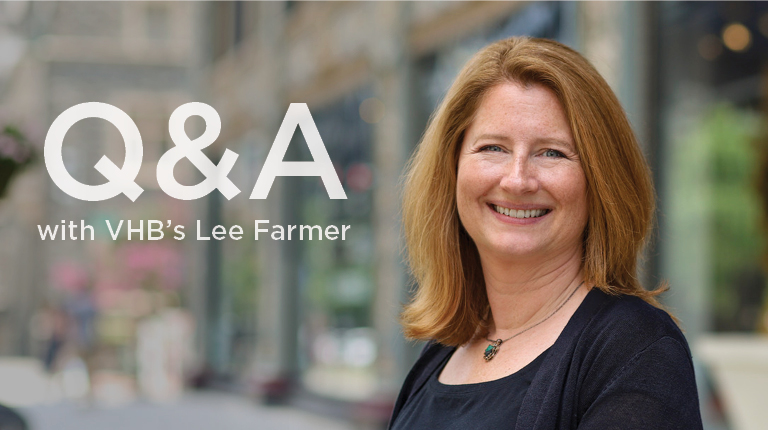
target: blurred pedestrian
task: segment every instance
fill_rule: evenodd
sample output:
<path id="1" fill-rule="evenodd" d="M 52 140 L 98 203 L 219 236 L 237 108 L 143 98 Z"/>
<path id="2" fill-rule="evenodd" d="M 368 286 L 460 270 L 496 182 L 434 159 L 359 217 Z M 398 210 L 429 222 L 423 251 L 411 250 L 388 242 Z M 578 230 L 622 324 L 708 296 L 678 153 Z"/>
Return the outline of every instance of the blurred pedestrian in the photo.
<path id="1" fill-rule="evenodd" d="M 56 369 L 56 365 L 66 341 L 69 330 L 68 318 L 65 312 L 57 306 L 50 305 L 44 307 L 40 312 L 38 316 L 38 324 L 42 325 L 41 329 L 45 332 L 45 345 L 43 353 L 43 363 L 45 370 L 49 373 L 54 373 Z"/>

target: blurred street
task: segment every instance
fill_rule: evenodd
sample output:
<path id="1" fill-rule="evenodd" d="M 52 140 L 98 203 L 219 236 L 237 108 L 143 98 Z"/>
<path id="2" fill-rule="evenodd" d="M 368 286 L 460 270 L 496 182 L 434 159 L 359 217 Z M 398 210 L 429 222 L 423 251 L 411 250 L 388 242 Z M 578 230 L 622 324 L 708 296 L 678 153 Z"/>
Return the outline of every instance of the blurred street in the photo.
<path id="1" fill-rule="evenodd" d="M 284 430 L 303 429 L 326 430 L 345 430 L 354 428 L 349 424 L 288 407 L 268 407 L 259 405 L 241 396 L 217 392 L 189 392 L 176 402 L 159 404 L 139 401 L 122 406 L 111 408 L 78 406 L 72 402 L 27 407 L 19 410 L 27 420 L 31 430 L 136 430 L 166 430 L 170 429 L 201 430 L 264 430 L 277 429 Z"/>

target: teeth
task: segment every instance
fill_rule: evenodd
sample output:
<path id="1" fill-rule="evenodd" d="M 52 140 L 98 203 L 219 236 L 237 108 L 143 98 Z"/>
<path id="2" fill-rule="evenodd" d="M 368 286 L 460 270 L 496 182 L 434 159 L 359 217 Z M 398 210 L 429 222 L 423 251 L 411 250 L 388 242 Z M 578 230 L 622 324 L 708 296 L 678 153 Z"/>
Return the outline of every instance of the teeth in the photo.
<path id="1" fill-rule="evenodd" d="M 495 205 L 492 205 L 495 211 L 508 216 L 520 219 L 526 218 L 530 218 L 539 217 L 544 215 L 550 211 L 546 209 L 532 210 L 516 210 L 510 209 Z"/>

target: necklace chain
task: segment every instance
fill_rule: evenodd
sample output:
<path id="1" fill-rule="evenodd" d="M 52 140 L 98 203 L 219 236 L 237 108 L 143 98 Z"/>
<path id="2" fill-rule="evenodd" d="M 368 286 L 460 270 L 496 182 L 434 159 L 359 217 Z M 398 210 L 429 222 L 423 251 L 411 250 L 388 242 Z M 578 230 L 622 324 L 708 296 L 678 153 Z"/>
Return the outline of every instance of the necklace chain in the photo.
<path id="1" fill-rule="evenodd" d="M 501 344 L 510 340 L 536 327 L 546 321 L 558 312 L 573 296 L 584 283 L 583 280 L 571 293 L 566 300 L 562 303 L 552 312 L 547 316 L 533 325 L 505 339 L 496 339 L 494 340 L 487 337 L 485 339 L 491 343 L 484 352 L 484 359 L 489 362 L 496 354 Z"/>

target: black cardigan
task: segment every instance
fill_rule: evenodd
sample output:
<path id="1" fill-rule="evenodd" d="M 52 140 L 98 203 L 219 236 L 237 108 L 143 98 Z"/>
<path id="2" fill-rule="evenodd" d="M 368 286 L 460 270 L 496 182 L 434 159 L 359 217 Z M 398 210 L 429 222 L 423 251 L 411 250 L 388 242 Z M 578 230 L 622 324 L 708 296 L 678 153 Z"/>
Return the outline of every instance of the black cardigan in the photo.
<path id="1" fill-rule="evenodd" d="M 669 316 L 638 298 L 629 296 L 611 296 L 594 287 L 585 298 L 549 351 L 523 401 L 515 430 L 618 429 L 626 430 L 639 429 L 702 429 L 702 425 L 691 354 L 684 336 Z M 432 342 L 424 350 L 404 382 L 390 421 L 390 427 L 411 395 L 420 389 L 439 364 L 454 349 Z"/>

